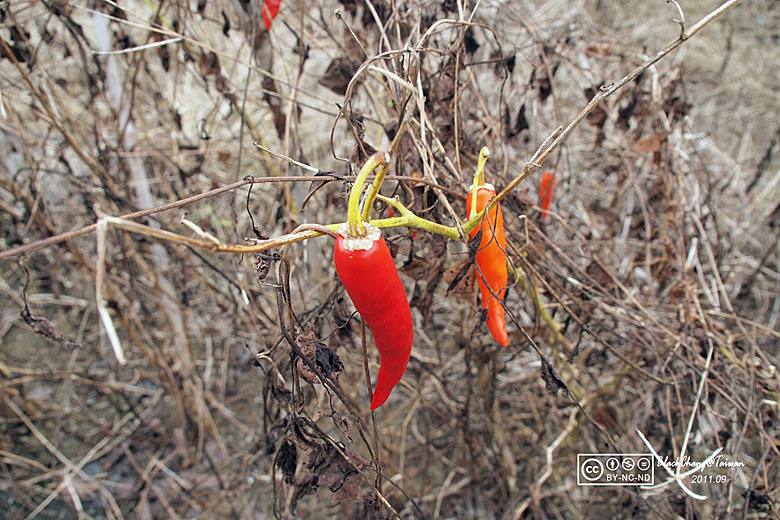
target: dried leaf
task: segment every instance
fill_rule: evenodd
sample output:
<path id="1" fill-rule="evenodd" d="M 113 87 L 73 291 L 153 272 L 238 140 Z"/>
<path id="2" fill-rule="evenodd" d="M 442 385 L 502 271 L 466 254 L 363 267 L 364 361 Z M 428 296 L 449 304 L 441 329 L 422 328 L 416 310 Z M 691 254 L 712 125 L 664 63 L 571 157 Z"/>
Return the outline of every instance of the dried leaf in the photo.
<path id="1" fill-rule="evenodd" d="M 238 105 L 238 99 L 236 95 L 230 90 L 230 84 L 228 80 L 225 76 L 220 74 L 217 77 L 215 81 L 215 86 L 216 90 L 224 96 L 230 103 L 234 107 Z"/>
<path id="2" fill-rule="evenodd" d="M 310 329 L 297 335 L 295 341 L 303 356 L 310 361 L 315 361 L 316 345 L 315 347 L 316 336 L 313 331 Z"/>
<path id="3" fill-rule="evenodd" d="M 312 362 L 315 362 L 322 375 L 331 379 L 335 379 L 339 373 L 343 371 L 344 366 L 339 356 L 325 344 L 317 341 L 313 331 L 310 330 L 296 337 L 296 342 L 303 356 Z M 320 384 L 322 380 L 299 358 L 297 361 L 297 368 L 300 375 L 304 380 L 311 384 Z"/>
<path id="4" fill-rule="evenodd" d="M 319 449 L 318 445 L 309 436 L 302 428 L 300 422 L 294 421 L 286 438 L 289 441 L 293 443 L 302 450 L 307 452 L 312 449 Z"/>
<path id="5" fill-rule="evenodd" d="M 216 53 L 212 51 L 213 52 L 203 53 L 200 55 L 199 66 L 199 70 L 202 76 L 214 75 L 219 74 L 221 69 L 219 59 Z"/>
<path id="6" fill-rule="evenodd" d="M 423 324 L 427 324 L 432 316 L 434 293 L 442 278 L 442 265 L 446 249 L 438 254 L 435 253 L 436 245 L 438 241 L 434 241 L 433 247 L 431 247 L 429 255 L 431 258 L 425 263 L 426 271 L 419 277 L 425 280 L 425 283 L 417 283 L 411 300 L 410 305 L 417 308 L 421 313 L 423 317 Z"/>
<path id="7" fill-rule="evenodd" d="M 415 280 L 425 279 L 432 266 L 432 261 L 416 256 L 412 256 L 412 258 L 398 270 L 404 274 Z"/>
<path id="8" fill-rule="evenodd" d="M 338 374 L 344 370 L 344 366 L 339 356 L 335 352 L 322 342 L 316 342 L 316 351 L 315 353 L 317 366 L 324 375 L 329 378 L 334 379 Z"/>
<path id="9" fill-rule="evenodd" d="M 667 113 L 672 114 L 672 121 L 679 121 L 688 115 L 693 106 L 693 104 L 684 97 L 675 96 L 666 103 L 665 109 Z"/>
<path id="10" fill-rule="evenodd" d="M 356 484 L 354 477 L 358 476 L 358 470 L 364 468 L 369 464 L 360 455 L 346 447 L 345 452 L 350 460 L 348 460 L 329 443 L 323 448 L 313 450 L 308 461 L 304 465 L 313 474 L 318 476 L 318 484 L 327 487 L 335 493 L 340 491 L 332 500 L 343 501 L 359 501 L 359 488 Z"/>
<path id="11" fill-rule="evenodd" d="M 52 0 L 49 4 L 49 8 L 55 15 L 68 17 L 73 13 L 74 8 L 69 1 L 65 0 Z"/>
<path id="12" fill-rule="evenodd" d="M 329 487 L 333 490 L 338 489 L 343 481 L 345 474 L 339 463 L 343 459 L 338 452 L 328 445 L 324 448 L 315 449 L 311 452 L 308 460 L 304 465 L 311 473 L 318 476 L 319 483 L 325 486 Z"/>
<path id="13" fill-rule="evenodd" d="M 17 24 L 11 26 L 10 31 L 10 39 L 18 43 L 30 41 L 30 33 L 22 27 Z"/>
<path id="14" fill-rule="evenodd" d="M 352 16 L 355 16 L 357 11 L 357 0 L 339 0 L 339 3 L 343 6 L 344 10 Z"/>
<path id="15" fill-rule="evenodd" d="M 351 444 L 352 440 L 351 433 L 351 428 L 349 423 L 346 418 L 334 411 L 331 415 L 331 419 L 336 427 L 347 439 Z"/>
<path id="16" fill-rule="evenodd" d="M 442 10 L 446 13 L 458 13 L 458 4 L 457 0 L 443 0 L 441 3 Z"/>
<path id="17" fill-rule="evenodd" d="M 410 306 L 417 308 L 421 313 L 423 320 L 423 325 L 427 324 L 432 316 L 433 298 L 432 292 L 427 289 L 427 285 L 420 284 L 416 284 L 414 293 L 410 301 Z"/>
<path id="18" fill-rule="evenodd" d="M 448 285 L 446 295 L 453 294 L 463 297 L 464 295 L 476 302 L 476 278 L 475 271 L 472 267 L 472 260 L 465 260 L 451 267 L 444 273 L 443 278 Z"/>
<path id="19" fill-rule="evenodd" d="M 505 77 L 505 73 L 510 76 L 514 72 L 516 61 L 516 55 L 512 54 L 507 56 L 503 56 L 500 51 L 496 50 L 491 55 L 491 59 L 495 60 L 494 74 L 501 78 Z"/>
<path id="20" fill-rule="evenodd" d="M 319 84 L 340 95 L 345 95 L 350 81 L 357 69 L 348 59 L 339 57 L 332 60 L 322 77 L 318 81 Z"/>
<path id="21" fill-rule="evenodd" d="M 360 497 L 360 477 L 358 473 L 351 473 L 345 477 L 340 488 L 335 491 L 331 498 L 331 504 L 338 504 L 342 502 L 353 503 Z"/>
<path id="22" fill-rule="evenodd" d="M 17 61 L 21 63 L 32 63 L 33 56 L 26 45 L 13 43 L 9 45 L 11 52 Z M 5 50 L 4 48 L 0 48 L 0 59 L 12 59 Z"/>
<path id="23" fill-rule="evenodd" d="M 585 48 L 585 53 L 587 57 L 606 58 L 611 56 L 614 54 L 615 48 L 614 43 L 610 42 L 601 42 L 590 45 Z"/>
<path id="24" fill-rule="evenodd" d="M 477 41 L 474 36 L 474 31 L 467 31 L 464 36 L 463 42 L 467 54 L 472 54 L 479 49 L 480 45 Z"/>
<path id="25" fill-rule="evenodd" d="M 169 73 L 170 67 L 170 57 L 169 46 L 163 45 L 156 48 L 156 52 L 165 71 Z M 156 42 L 164 41 L 162 40 L 166 39 L 161 34 L 157 33 L 153 33 L 152 40 Z"/>
<path id="26" fill-rule="evenodd" d="M 296 337 L 295 342 L 302 356 L 310 362 L 315 362 L 316 352 L 317 347 L 315 346 L 316 336 L 312 330 L 307 330 Z M 300 358 L 297 361 L 297 368 L 300 375 L 307 383 L 314 385 L 320 383 L 320 379 L 310 367 Z"/>
<path id="27" fill-rule="evenodd" d="M 287 483 L 292 484 L 294 479 L 298 460 L 297 449 L 295 445 L 287 440 L 285 440 L 280 446 L 276 458 L 276 466 L 283 474 Z"/>
<path id="28" fill-rule="evenodd" d="M 297 507 L 297 503 L 305 496 L 313 493 L 317 490 L 319 477 L 316 474 L 308 473 L 296 483 L 294 487 L 294 491 L 290 501 L 290 508 L 293 513 Z"/>
<path id="29" fill-rule="evenodd" d="M 518 112 L 516 122 L 513 129 L 510 134 L 510 138 L 520 134 L 523 131 L 530 128 L 530 125 L 525 115 L 526 111 L 526 105 L 522 104 Z"/>
<path id="30" fill-rule="evenodd" d="M 599 424 L 606 430 L 610 432 L 615 432 L 624 433 L 614 409 L 607 405 L 602 405 L 596 407 L 591 413 L 591 417 L 595 423 Z"/>
<path id="31" fill-rule="evenodd" d="M 308 383 L 312 385 L 320 384 L 320 381 L 316 374 L 305 364 L 301 358 L 297 358 L 297 369 L 300 376 L 302 378 Z"/>
<path id="32" fill-rule="evenodd" d="M 276 254 L 262 252 L 260 253 L 254 253 L 254 269 L 258 283 L 264 284 L 267 278 L 273 260 L 277 258 Z"/>
<path id="33" fill-rule="evenodd" d="M 25 305 L 20 314 L 23 319 L 32 329 L 36 333 L 46 338 L 61 344 L 71 349 L 79 348 L 82 346 L 78 343 L 72 342 L 65 338 L 65 336 L 58 332 L 50 321 L 45 318 L 33 316 L 30 311 L 29 307 L 27 306 L 26 295 L 24 295 L 24 299 Z"/>
<path id="34" fill-rule="evenodd" d="M 378 150 L 364 140 L 365 132 L 365 128 L 362 122 L 362 117 L 350 111 L 349 115 L 350 121 L 355 131 L 357 141 L 350 157 L 350 162 L 351 162 L 360 168 L 368 159 L 370 157 L 378 152 Z"/>
<path id="35" fill-rule="evenodd" d="M 550 364 L 543 360 L 541 368 L 541 376 L 545 383 L 545 387 L 548 392 L 552 394 L 557 394 L 558 391 L 566 387 L 565 383 L 560 378 L 555 372 L 554 368 Z"/>
<path id="36" fill-rule="evenodd" d="M 547 74 L 547 67 L 542 67 L 533 70 L 531 82 L 535 84 L 538 90 L 539 101 L 544 102 L 552 94 L 552 80 L 551 76 Z M 558 63 L 552 67 L 552 78 L 556 74 L 558 66 Z M 538 70 L 539 76 L 535 79 Z"/>
<path id="37" fill-rule="evenodd" d="M 594 108 L 586 117 L 587 121 L 592 125 L 598 128 L 602 128 L 604 125 L 608 117 L 608 113 L 606 109 L 606 104 L 602 101 L 594 107 Z M 590 100 L 595 96 L 598 90 L 596 87 L 589 87 L 583 90 L 583 92 L 586 99 Z"/>
<path id="38" fill-rule="evenodd" d="M 600 101 L 586 117 L 588 123 L 597 128 L 598 132 L 596 139 L 595 145 L 597 148 L 601 147 L 604 139 L 605 139 L 604 126 L 608 118 L 608 113 L 606 105 L 604 101 Z M 583 92 L 587 100 L 590 100 L 597 94 L 597 87 L 588 87 Z"/>
<path id="39" fill-rule="evenodd" d="M 649 137 L 635 143 L 631 147 L 631 151 L 642 152 L 657 152 L 660 148 L 662 143 L 665 139 L 665 134 L 656 133 Z"/>
<path id="40" fill-rule="evenodd" d="M 436 277 L 440 278 L 442 268 L 442 264 L 447 254 L 447 247 L 448 241 L 442 236 L 437 234 L 427 235 L 432 242 L 428 257 L 437 260 L 437 268 L 435 273 L 433 272 L 428 276 L 429 280 Z"/>
<path id="41" fill-rule="evenodd" d="M 607 289 L 614 287 L 615 283 L 611 274 L 598 262 L 592 261 L 586 269 L 586 273 L 598 284 Z"/>
<path id="42" fill-rule="evenodd" d="M 262 83 L 264 93 L 263 97 L 270 109 L 272 114 L 275 128 L 278 136 L 283 139 L 284 138 L 287 119 L 283 111 L 279 96 L 275 95 L 279 92 L 274 79 L 269 76 L 264 76 Z M 268 35 L 267 31 L 261 31 L 259 34 Z"/>
<path id="43" fill-rule="evenodd" d="M 222 30 L 223 34 L 225 37 L 229 37 L 229 32 L 231 27 L 229 18 L 228 17 L 224 10 L 223 11 L 222 9 L 221 14 L 223 18 L 223 25 Z M 199 2 L 198 7 L 198 8 L 200 12 L 201 5 Z M 205 4 L 203 7 L 205 8 Z"/>

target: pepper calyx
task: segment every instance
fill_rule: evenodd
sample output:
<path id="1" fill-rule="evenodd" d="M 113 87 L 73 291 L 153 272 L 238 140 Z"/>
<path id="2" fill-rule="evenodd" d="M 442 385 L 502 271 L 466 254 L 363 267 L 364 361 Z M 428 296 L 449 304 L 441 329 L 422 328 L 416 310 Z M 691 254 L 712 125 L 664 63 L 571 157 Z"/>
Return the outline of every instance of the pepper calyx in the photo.
<path id="1" fill-rule="evenodd" d="M 371 249 L 376 241 L 381 237 L 381 233 L 380 229 L 368 223 L 363 223 L 364 233 L 358 236 L 354 236 L 350 231 L 350 227 L 348 223 L 341 224 L 337 230 L 337 231 L 344 239 L 344 247 L 350 251 L 365 250 Z"/>
<path id="2" fill-rule="evenodd" d="M 490 190 L 494 192 L 496 191 L 495 187 L 490 183 L 484 183 L 476 186 L 476 190 L 486 189 Z"/>

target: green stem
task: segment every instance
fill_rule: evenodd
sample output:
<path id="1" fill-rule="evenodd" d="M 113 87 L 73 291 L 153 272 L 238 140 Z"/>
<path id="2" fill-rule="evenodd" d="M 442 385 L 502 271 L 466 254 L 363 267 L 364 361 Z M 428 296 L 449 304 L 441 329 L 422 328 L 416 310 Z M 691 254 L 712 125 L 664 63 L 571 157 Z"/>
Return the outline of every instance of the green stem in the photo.
<path id="1" fill-rule="evenodd" d="M 366 222 L 370 222 L 370 215 L 373 205 L 388 170 L 389 162 L 389 155 L 386 161 L 381 165 L 379 170 L 365 199 L 362 215 L 362 221 Z"/>
<path id="2" fill-rule="evenodd" d="M 474 184 L 471 185 L 471 211 L 468 212 L 472 215 L 477 212 L 477 191 L 480 187 L 485 185 L 485 165 L 490 157 L 490 148 L 483 146 L 479 153 L 479 159 L 477 162 L 477 171 L 474 172 Z M 464 229 L 462 230 L 468 233 L 472 229 Z"/>
<path id="3" fill-rule="evenodd" d="M 454 227 L 450 227 L 431 221 L 421 218 L 408 209 L 396 198 L 389 198 L 378 194 L 377 198 L 398 210 L 401 216 L 387 219 L 375 220 L 370 223 L 379 228 L 402 226 L 426 229 L 434 233 L 444 236 L 453 240 L 459 240 L 458 230 Z"/>
<path id="4" fill-rule="evenodd" d="M 461 241 L 460 236 L 456 227 L 447 226 L 431 221 L 422 218 L 416 215 L 408 209 L 396 198 L 389 198 L 378 194 L 376 198 L 386 203 L 399 211 L 402 216 L 393 218 L 376 220 L 371 221 L 372 225 L 379 228 L 387 228 L 401 226 L 423 228 L 440 235 L 457 241 Z M 480 224 L 487 209 L 471 218 L 464 223 L 462 228 L 466 235 Z"/>
<path id="5" fill-rule="evenodd" d="M 380 166 L 386 166 L 390 160 L 389 154 L 382 152 L 377 152 L 369 158 L 361 169 L 354 183 L 349 197 L 347 214 L 350 234 L 355 237 L 362 236 L 365 231 L 361 218 L 360 207 L 359 209 L 360 197 L 367 179 L 374 169 Z M 384 177 L 381 173 L 379 174 Z"/>
<path id="6" fill-rule="evenodd" d="M 416 215 L 404 206 L 398 199 L 386 197 L 378 194 L 387 172 L 390 159 L 388 153 L 378 152 L 370 157 L 361 169 L 353 185 L 348 202 L 348 221 L 350 232 L 353 236 L 361 236 L 364 232 L 363 222 L 371 222 L 375 227 L 384 228 L 402 226 L 427 229 L 432 232 L 454 240 L 460 240 L 457 228 L 444 225 L 424 219 Z M 370 221 L 370 213 L 375 199 L 381 200 L 399 211 L 400 217 Z M 476 189 L 484 184 L 484 170 L 487 160 L 490 156 L 490 151 L 487 147 L 483 147 L 480 154 L 474 178 L 474 192 L 472 198 L 472 205 L 476 205 Z M 473 216 L 463 224 L 462 229 L 467 235 L 480 224 L 485 214 L 490 208 L 490 207 Z M 366 197 L 362 214 L 359 207 L 361 193 L 366 182 L 371 174 L 376 168 L 380 168 Z M 475 206 L 472 211 L 476 211 Z"/>

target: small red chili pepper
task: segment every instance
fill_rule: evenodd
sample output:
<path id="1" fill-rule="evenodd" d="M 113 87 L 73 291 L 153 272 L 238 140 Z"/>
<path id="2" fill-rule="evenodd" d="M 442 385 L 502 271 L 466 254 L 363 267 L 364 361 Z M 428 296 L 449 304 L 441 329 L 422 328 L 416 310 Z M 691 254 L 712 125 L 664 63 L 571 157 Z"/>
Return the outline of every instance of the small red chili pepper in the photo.
<path id="1" fill-rule="evenodd" d="M 487 324 L 492 336 L 503 346 L 508 346 L 508 339 L 503 302 L 506 292 L 508 273 L 506 262 L 506 240 L 502 212 L 498 203 L 494 208 L 486 213 L 480 226 L 471 231 L 470 236 L 475 237 L 481 226 L 482 234 L 476 257 L 476 262 L 481 273 L 477 275 L 479 287 L 482 297 L 482 309 L 488 308 Z M 468 219 L 478 214 L 487 207 L 496 194 L 493 186 L 484 182 L 484 165 L 489 155 L 489 151 L 485 146 L 480 153 L 479 164 L 472 189 L 467 196 Z M 492 294 L 498 294 L 499 300 Z M 476 200 L 472 197 L 476 192 Z"/>
<path id="2" fill-rule="evenodd" d="M 539 191 L 539 204 L 543 212 L 541 217 L 543 221 L 547 218 L 549 209 L 552 201 L 552 197 L 555 184 L 555 178 L 553 174 L 549 172 L 543 172 L 541 176 Z"/>
<path id="3" fill-rule="evenodd" d="M 263 15 L 263 20 L 268 31 L 272 30 L 271 29 L 272 20 L 276 17 L 280 8 L 281 0 L 264 0 Z"/>
<path id="4" fill-rule="evenodd" d="M 348 212 L 349 222 L 340 226 L 335 248 L 334 260 L 337 273 L 353 303 L 372 333 L 381 363 L 371 404 L 372 411 L 384 403 L 405 372 L 410 356 L 413 340 L 413 321 L 407 297 L 390 252 L 378 228 L 360 221 L 359 200 L 363 185 L 370 172 L 378 165 L 386 166 L 390 158 L 385 154 L 374 154 L 361 170 L 350 195 Z"/>

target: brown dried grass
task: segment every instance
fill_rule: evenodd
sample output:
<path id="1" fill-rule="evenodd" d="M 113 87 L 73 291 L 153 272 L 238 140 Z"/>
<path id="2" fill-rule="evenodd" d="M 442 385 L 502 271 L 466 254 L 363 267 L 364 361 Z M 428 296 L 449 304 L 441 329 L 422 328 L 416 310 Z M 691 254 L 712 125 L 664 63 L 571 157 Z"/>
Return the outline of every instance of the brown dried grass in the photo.
<path id="1" fill-rule="evenodd" d="M 343 327 L 352 307 L 334 277 L 330 239 L 320 237 L 289 247 L 289 280 L 275 256 L 266 285 L 257 283 L 251 255 L 228 255 L 109 227 L 103 293 L 129 363 L 118 365 L 96 311 L 95 276 L 98 269 L 94 232 L 73 237 L 3 260 L 0 365 L 0 504 L 6 518 L 374 517 L 453 518 L 761 518 L 778 516 L 778 282 L 779 82 L 778 11 L 770 1 L 742 2 L 595 108 L 543 165 L 558 175 L 553 214 L 543 223 L 536 208 L 536 176 L 530 177 L 502 201 L 513 259 L 561 329 L 557 335 L 518 284 L 508 291 L 511 346 L 504 350 L 491 340 L 469 293 L 448 292 L 443 273 L 466 258 L 464 245 L 406 228 L 389 232 L 415 308 L 416 336 L 412 360 L 403 381 L 375 418 L 369 416 L 359 321 Z M 426 29 L 446 15 L 437 3 L 391 3 L 299 5 L 286 1 L 270 35 L 241 22 L 233 6 L 206 2 L 203 16 L 183 2 L 163 3 L 158 19 L 146 4 L 118 9 L 104 3 L 115 50 L 184 35 L 186 41 L 115 56 L 121 79 L 122 99 L 111 96 L 109 57 L 91 54 L 99 45 L 93 13 L 60 2 L 3 4 L 2 36 L 17 60 L 0 59 L 3 98 L 0 236 L 4 250 L 93 225 L 99 215 L 121 215 L 149 207 L 145 188 L 158 206 L 250 177 L 310 175 L 251 146 L 252 140 L 317 168 L 349 177 L 346 162 L 357 142 L 335 106 L 346 100 L 323 84 L 344 86 L 365 56 L 345 27 L 352 30 L 370 55 L 418 43 Z M 379 63 L 423 90 L 429 126 L 423 136 L 416 98 L 404 107 L 390 98 L 410 94 L 401 83 L 364 72 L 349 105 L 369 144 L 384 150 L 391 143 L 382 126 L 402 112 L 411 125 L 391 172 L 438 182 L 445 191 L 429 194 L 416 184 L 387 182 L 420 215 L 452 225 L 442 199 L 464 216 L 463 199 L 480 147 L 493 149 L 488 175 L 501 188 L 517 177 L 539 146 L 587 104 L 586 90 L 617 81 L 680 34 L 672 4 L 538 1 L 481 3 L 472 27 L 444 24 L 421 51 Z M 182 215 L 224 243 L 242 243 L 254 225 L 273 238 L 300 225 L 344 220 L 346 183 L 327 183 L 298 211 L 311 183 L 292 180 L 237 188 L 145 217 L 142 223 L 190 236 Z M 577 453 L 647 452 L 638 429 L 662 456 L 703 460 L 714 451 L 745 466 L 703 469 L 711 482 L 683 482 L 706 500 L 693 500 L 676 483 L 652 493 L 626 487 L 581 487 L 576 484 Z M 302 330 L 310 330 L 340 356 L 345 368 L 327 390 L 301 381 L 291 355 Z M 287 291 L 298 329 L 280 330 L 278 285 Z M 683 6 L 688 27 L 719 6 L 708 0 Z M 349 61 L 348 75 L 326 73 L 337 57 Z M 135 127 L 120 135 L 121 110 L 129 110 Z M 368 5 L 387 21 L 385 45 Z M 517 127 L 521 106 L 528 124 Z M 373 374 L 378 360 L 367 348 Z M 513 58 L 511 73 L 500 58 Z M 459 45 L 467 37 L 480 46 Z"/>

